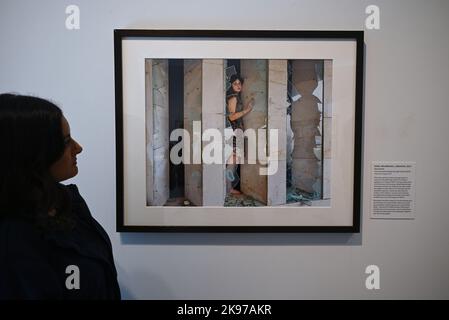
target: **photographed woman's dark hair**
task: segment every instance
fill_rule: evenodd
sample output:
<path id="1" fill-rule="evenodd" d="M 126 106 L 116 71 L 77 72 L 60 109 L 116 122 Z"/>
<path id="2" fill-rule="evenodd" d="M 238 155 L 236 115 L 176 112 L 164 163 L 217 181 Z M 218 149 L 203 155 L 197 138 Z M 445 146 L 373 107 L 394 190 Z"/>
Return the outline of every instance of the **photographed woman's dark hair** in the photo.
<path id="1" fill-rule="evenodd" d="M 230 82 L 231 86 L 229 88 L 226 93 L 227 96 L 235 95 L 236 92 L 233 90 L 232 83 L 237 80 L 239 80 L 243 86 L 244 80 L 239 74 L 235 74 L 230 77 Z"/>
<path id="2" fill-rule="evenodd" d="M 41 227 L 66 226 L 70 225 L 71 221 L 69 217 L 70 207 L 70 202 L 67 190 L 50 175 L 50 166 L 62 156 L 65 148 L 62 127 L 62 110 L 51 102 L 37 97 L 9 94 L 0 94 L 0 145 L 2 150 L 0 160 L 0 218 L 7 216 L 18 216 L 30 219 Z M 56 213 L 51 216 L 49 212 Z"/>

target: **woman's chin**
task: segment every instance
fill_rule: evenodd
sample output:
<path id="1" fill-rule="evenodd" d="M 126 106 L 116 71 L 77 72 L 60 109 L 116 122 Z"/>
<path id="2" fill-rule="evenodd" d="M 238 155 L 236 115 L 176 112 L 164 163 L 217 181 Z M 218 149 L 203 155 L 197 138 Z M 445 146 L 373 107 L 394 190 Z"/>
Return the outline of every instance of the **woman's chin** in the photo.
<path id="1" fill-rule="evenodd" d="M 78 174 L 78 167 L 75 165 L 74 165 L 69 175 L 68 173 L 67 175 L 63 180 L 63 181 L 66 180 L 70 179 L 74 177 Z"/>

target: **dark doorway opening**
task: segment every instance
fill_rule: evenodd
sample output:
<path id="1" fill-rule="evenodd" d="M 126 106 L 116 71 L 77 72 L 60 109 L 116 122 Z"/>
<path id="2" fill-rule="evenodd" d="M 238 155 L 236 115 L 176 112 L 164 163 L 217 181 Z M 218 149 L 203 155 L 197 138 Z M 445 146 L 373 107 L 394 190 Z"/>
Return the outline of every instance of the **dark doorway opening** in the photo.
<path id="1" fill-rule="evenodd" d="M 183 129 L 184 125 L 184 61 L 181 59 L 170 59 L 169 62 L 169 134 L 176 129 Z M 169 160 L 169 179 L 170 199 L 179 198 L 184 198 L 185 191 L 184 182 L 184 165 L 182 161 L 180 164 L 174 164 Z M 170 141 L 169 146 L 169 150 L 179 142 L 180 141 Z"/>

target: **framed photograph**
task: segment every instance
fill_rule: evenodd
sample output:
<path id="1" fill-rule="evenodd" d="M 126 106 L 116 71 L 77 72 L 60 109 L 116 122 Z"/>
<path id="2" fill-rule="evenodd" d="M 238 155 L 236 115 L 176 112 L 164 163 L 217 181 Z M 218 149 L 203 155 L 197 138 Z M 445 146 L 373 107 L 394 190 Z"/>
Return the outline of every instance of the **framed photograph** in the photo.
<path id="1" fill-rule="evenodd" d="M 114 30 L 115 65 L 117 232 L 359 232 L 363 77 L 363 31 L 265 31 L 181 30 Z"/>

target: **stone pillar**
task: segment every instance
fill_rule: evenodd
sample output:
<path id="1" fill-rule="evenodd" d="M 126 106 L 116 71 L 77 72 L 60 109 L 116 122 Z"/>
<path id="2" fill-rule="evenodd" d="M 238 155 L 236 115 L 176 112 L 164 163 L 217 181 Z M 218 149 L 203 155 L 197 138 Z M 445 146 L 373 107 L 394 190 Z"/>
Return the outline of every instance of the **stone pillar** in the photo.
<path id="1" fill-rule="evenodd" d="M 323 138 L 323 148 L 324 152 L 323 167 L 323 199 L 331 199 L 331 148 L 332 126 L 332 60 L 324 60 L 323 85 L 324 96 L 323 103 Z"/>
<path id="2" fill-rule="evenodd" d="M 252 111 L 243 118 L 244 126 L 245 130 L 250 129 L 256 130 L 267 126 L 267 114 L 268 110 L 267 93 L 267 60 L 241 60 L 241 76 L 245 79 L 242 92 L 242 98 L 244 106 L 252 98 L 254 98 L 254 107 Z M 255 164 L 242 164 L 240 167 L 241 177 L 240 186 L 243 193 L 265 204 L 267 203 L 267 175 L 259 175 L 259 170 L 262 166 L 258 162 Z M 246 147 L 245 153 L 248 153 Z"/>
<path id="3" fill-rule="evenodd" d="M 314 149 L 317 145 L 315 137 L 320 136 L 318 128 L 320 123 L 321 115 L 318 105 L 321 101 L 312 94 L 318 85 L 316 65 L 320 61 L 306 60 L 294 60 L 292 63 L 292 83 L 301 96 L 299 100 L 293 103 L 292 108 L 292 115 L 291 119 L 292 129 L 294 133 L 294 147 L 292 155 L 292 185 L 297 188 L 310 193 L 317 193 L 317 187 L 321 187 L 321 169 L 320 160 L 315 153 Z"/>
<path id="4" fill-rule="evenodd" d="M 225 114 L 225 105 L 224 61 L 219 59 L 202 59 L 202 130 L 203 134 L 207 129 L 217 129 L 221 134 L 221 152 L 223 152 L 224 140 Z M 225 161 L 222 155 L 220 164 L 207 164 L 203 162 L 203 174 L 202 178 L 203 184 L 203 206 L 223 206 L 226 194 L 225 185 Z M 203 149 L 212 142 L 204 141 Z"/>
<path id="5" fill-rule="evenodd" d="M 190 155 L 189 164 L 185 164 L 185 197 L 195 205 L 197 206 L 201 206 L 203 202 L 202 195 L 202 163 L 194 163 L 194 160 L 201 160 L 201 131 L 199 132 L 199 136 L 194 137 L 193 128 L 193 122 L 201 123 L 202 105 L 202 61 L 198 59 L 196 60 L 184 60 L 184 129 L 190 133 Z M 196 159 L 194 159 L 193 154 L 196 151 Z"/>
<path id="6" fill-rule="evenodd" d="M 288 105 L 287 100 L 287 60 L 268 60 L 268 130 L 274 129 L 278 129 L 277 154 L 277 170 L 275 174 L 267 176 L 268 182 L 267 192 L 268 196 L 267 206 L 286 204 L 286 170 L 287 134 L 286 126 L 287 120 L 287 116 L 286 109 Z M 270 157 L 274 157 L 274 151 L 268 143 L 268 147 Z"/>
<path id="7" fill-rule="evenodd" d="M 168 68 L 168 60 L 156 59 L 147 59 L 145 64 L 146 66 L 146 120 L 147 124 L 146 128 L 147 158 L 147 205 L 160 206 L 165 204 L 169 197 L 169 123 Z"/>
<path id="8" fill-rule="evenodd" d="M 153 140 L 153 94 L 152 63 L 152 59 L 146 59 L 145 62 L 145 121 L 146 135 L 145 139 L 146 143 L 146 188 L 147 206 L 153 205 L 154 201 L 154 192 L 153 188 L 154 182 L 154 163 Z"/>

